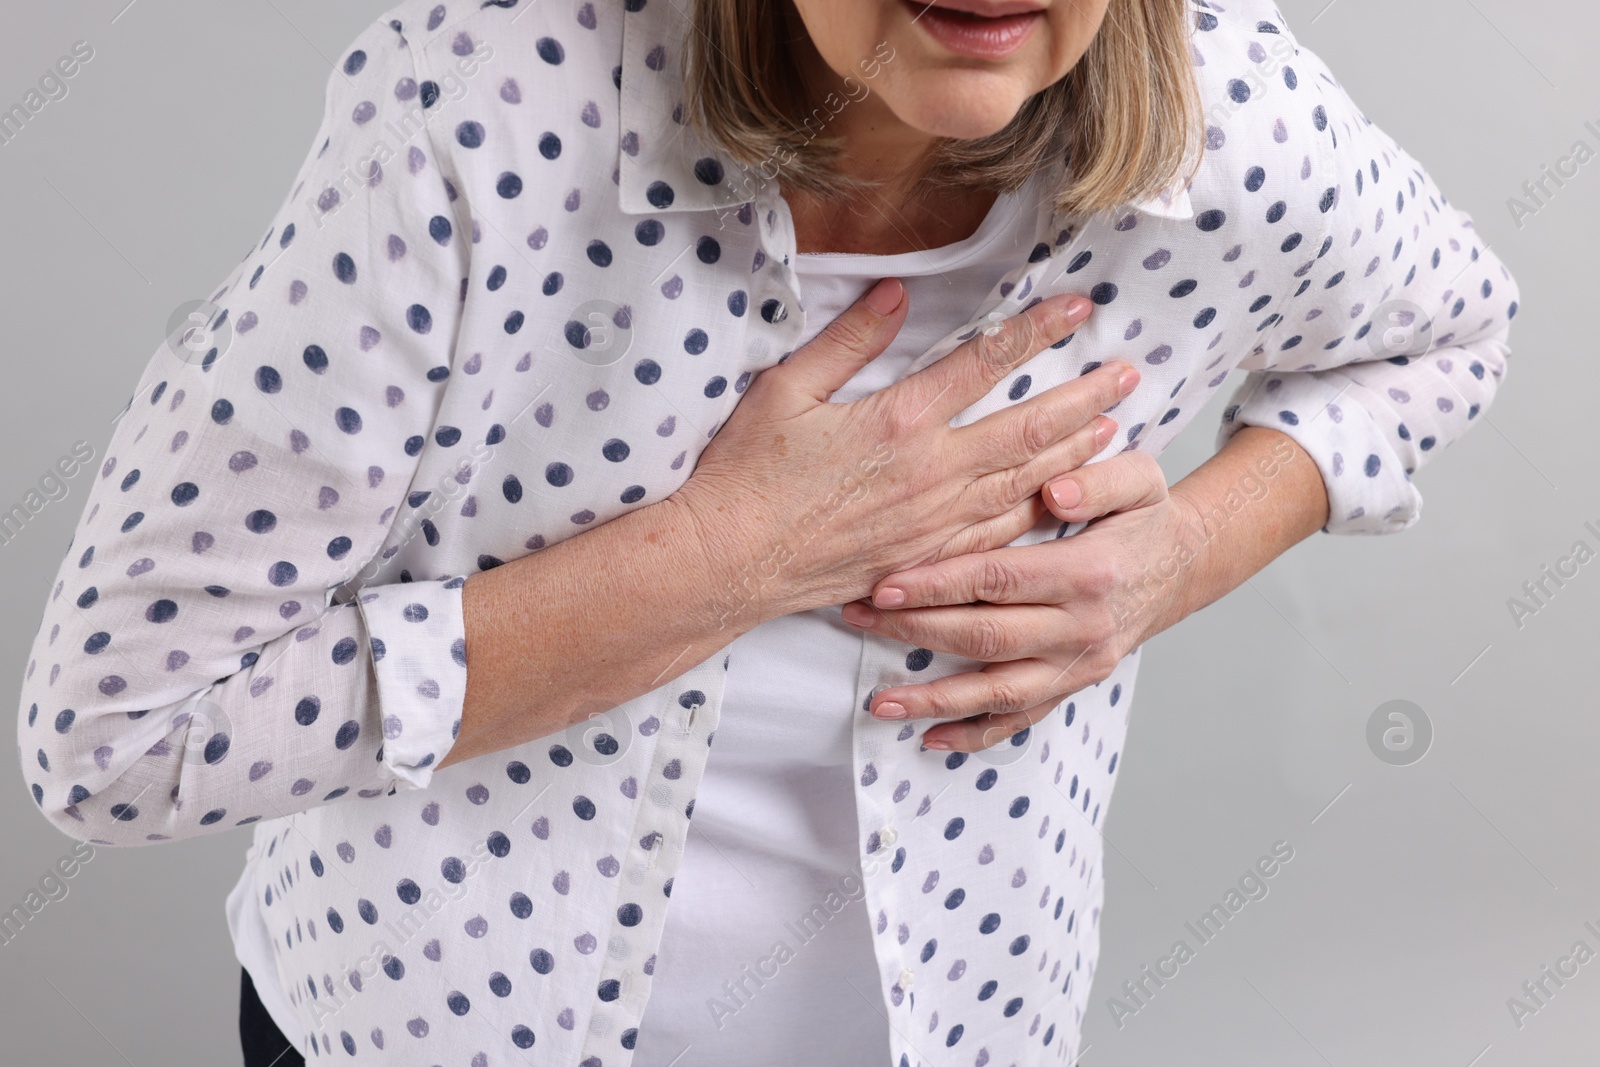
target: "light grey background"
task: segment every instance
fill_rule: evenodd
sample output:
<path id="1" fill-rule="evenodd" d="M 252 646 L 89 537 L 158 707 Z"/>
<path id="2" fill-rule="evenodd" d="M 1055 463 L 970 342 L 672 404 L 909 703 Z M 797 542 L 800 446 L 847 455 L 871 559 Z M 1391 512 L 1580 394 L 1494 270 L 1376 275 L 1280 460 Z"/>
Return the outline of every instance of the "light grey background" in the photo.
<path id="1" fill-rule="evenodd" d="M 1086 1029 L 1085 1067 L 1173 1064 L 1486 1066 L 1594 1064 L 1600 1029 L 1600 959 L 1590 963 L 1519 1029 L 1505 1002 L 1581 939 L 1600 952 L 1600 887 L 1596 621 L 1600 560 L 1589 564 L 1519 630 L 1506 600 L 1600 525 L 1600 495 L 1592 475 L 1597 444 L 1594 249 L 1600 241 L 1600 159 L 1592 162 L 1519 228 L 1505 206 L 1523 185 L 1600 125 L 1600 9 L 1574 0 L 1282 0 L 1301 42 L 1324 56 L 1368 114 L 1419 159 L 1517 276 L 1523 296 L 1505 388 L 1479 427 L 1418 475 L 1426 514 L 1413 530 L 1383 538 L 1312 537 L 1228 598 L 1147 646 L 1121 782 L 1104 828 L 1110 842 L 1103 954 Z M 0 198 L 6 217 L 0 319 L 7 327 L 0 510 L 10 507 L 80 438 L 101 458 L 112 425 L 179 303 L 206 296 L 262 235 L 315 135 L 329 65 L 388 1 L 95 0 L 13 9 L 0 42 L 0 103 L 9 106 L 79 39 L 97 54 L 0 155 Z M 245 832 L 97 855 L 0 955 L 0 1059 L 15 1064 L 171 1066 L 237 1064 L 237 977 L 221 908 L 248 846 Z M 15 694 L 51 579 L 83 504 L 83 475 L 0 552 L 7 609 L 0 617 L 4 678 Z M 1280 839 L 1295 856 L 1215 939 L 1119 1028 L 1106 1000 L 1169 949 L 1194 921 Z M 71 843 L 37 815 L 14 761 L 2 761 L 0 912 L 19 902 Z M 1436 729 L 1431 752 L 1411 767 L 1386 766 L 1368 749 L 1364 726 L 1376 706 L 1399 697 L 1421 705 Z M 1163 460 L 1173 481 L 1207 457 L 1225 389 Z"/>

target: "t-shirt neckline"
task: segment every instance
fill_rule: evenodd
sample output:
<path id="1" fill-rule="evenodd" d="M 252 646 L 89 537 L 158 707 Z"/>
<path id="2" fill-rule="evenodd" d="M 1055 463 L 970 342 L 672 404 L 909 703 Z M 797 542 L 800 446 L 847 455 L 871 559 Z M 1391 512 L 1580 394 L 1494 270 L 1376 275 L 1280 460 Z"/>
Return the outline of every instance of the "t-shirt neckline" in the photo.
<path id="1" fill-rule="evenodd" d="M 888 254 L 818 252 L 796 254 L 797 268 L 800 272 L 814 271 L 836 275 L 883 277 L 920 275 L 954 269 L 981 255 L 1000 237 L 1011 230 L 1023 208 L 1036 202 L 1036 191 L 1039 175 L 1035 174 L 1016 190 L 999 195 L 975 233 L 962 240 L 930 249 Z"/>

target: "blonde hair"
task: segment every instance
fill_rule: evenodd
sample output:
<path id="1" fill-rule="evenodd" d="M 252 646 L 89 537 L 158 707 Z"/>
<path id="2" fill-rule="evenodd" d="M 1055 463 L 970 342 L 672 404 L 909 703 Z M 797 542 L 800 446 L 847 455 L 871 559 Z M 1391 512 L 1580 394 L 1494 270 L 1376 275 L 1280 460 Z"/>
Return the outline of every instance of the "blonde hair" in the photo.
<path id="1" fill-rule="evenodd" d="M 1187 0 L 1109 0 L 1104 20 L 1083 56 L 1064 77 L 1028 99 L 1008 125 L 992 135 L 974 140 L 942 139 L 935 146 L 917 191 L 952 186 L 1012 191 L 1055 157 L 1069 163 L 1054 203 L 1065 214 L 1094 215 L 1169 189 L 1181 175 L 1191 177 L 1203 150 L 1203 118 L 1192 64 L 1190 37 L 1195 17 Z M 800 123 L 831 113 L 810 101 L 788 38 L 793 33 L 783 10 L 789 0 L 695 0 L 684 60 L 687 120 L 700 135 L 740 163 L 780 171 L 785 185 L 828 198 L 869 184 L 836 171 L 842 138 L 815 134 Z"/>

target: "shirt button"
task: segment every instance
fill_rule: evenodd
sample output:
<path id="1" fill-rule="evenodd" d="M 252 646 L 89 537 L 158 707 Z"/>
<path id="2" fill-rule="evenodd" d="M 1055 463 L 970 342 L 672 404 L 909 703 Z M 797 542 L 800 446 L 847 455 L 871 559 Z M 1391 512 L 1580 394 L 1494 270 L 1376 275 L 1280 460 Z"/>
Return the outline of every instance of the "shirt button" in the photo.
<path id="1" fill-rule="evenodd" d="M 879 847 L 880 851 L 885 850 L 893 846 L 898 837 L 897 831 L 891 826 L 886 826 L 879 830 Z"/>
<path id="2" fill-rule="evenodd" d="M 908 988 L 911 984 L 915 975 L 912 970 L 908 968 L 904 968 L 900 973 L 898 983 L 903 990 Z"/>

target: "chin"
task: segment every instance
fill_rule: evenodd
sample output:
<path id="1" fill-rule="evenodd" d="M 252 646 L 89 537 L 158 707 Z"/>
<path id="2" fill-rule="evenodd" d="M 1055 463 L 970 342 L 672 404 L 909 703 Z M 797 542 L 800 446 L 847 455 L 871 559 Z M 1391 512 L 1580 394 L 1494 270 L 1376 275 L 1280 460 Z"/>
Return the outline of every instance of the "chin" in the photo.
<path id="1" fill-rule="evenodd" d="M 1014 118 L 1027 97 L 1012 84 L 997 84 L 994 77 L 965 77 L 941 71 L 936 77 L 938 86 L 926 88 L 917 84 L 917 78 L 885 102 L 901 121 L 922 132 L 932 135 L 966 140 L 979 139 L 999 132 Z"/>

